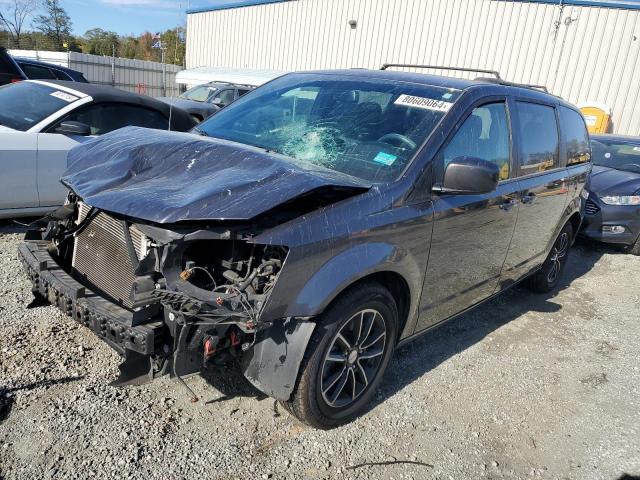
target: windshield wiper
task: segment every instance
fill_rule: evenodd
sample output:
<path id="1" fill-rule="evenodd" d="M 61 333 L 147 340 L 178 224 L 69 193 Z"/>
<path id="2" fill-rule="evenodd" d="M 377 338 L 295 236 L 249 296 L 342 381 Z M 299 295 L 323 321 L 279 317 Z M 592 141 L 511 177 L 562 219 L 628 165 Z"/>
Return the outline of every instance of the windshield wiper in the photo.
<path id="1" fill-rule="evenodd" d="M 209 135 L 205 132 L 197 127 L 193 127 L 191 131 L 201 136 L 203 136 L 208 137 Z"/>

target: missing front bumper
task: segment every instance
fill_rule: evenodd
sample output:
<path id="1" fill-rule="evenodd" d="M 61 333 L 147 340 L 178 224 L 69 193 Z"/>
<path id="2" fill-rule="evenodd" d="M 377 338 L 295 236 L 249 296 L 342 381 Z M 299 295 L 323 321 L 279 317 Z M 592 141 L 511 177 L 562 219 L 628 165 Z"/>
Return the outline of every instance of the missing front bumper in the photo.
<path id="1" fill-rule="evenodd" d="M 161 319 L 144 325 L 132 326 L 133 313 L 110 302 L 85 287 L 64 271 L 51 256 L 47 250 L 49 242 L 41 241 L 23 242 L 19 247 L 19 256 L 31 280 L 33 292 L 40 295 L 56 306 L 64 313 L 91 330 L 101 339 L 122 355 L 128 350 L 144 355 L 155 354 L 157 344 L 162 334 L 163 324 Z"/>
<path id="2" fill-rule="evenodd" d="M 164 316 L 144 324 L 133 326 L 133 313 L 111 302 L 84 286 L 64 271 L 47 250 L 48 241 L 28 240 L 19 246 L 19 256 L 31 280 L 33 292 L 41 296 L 60 309 L 64 313 L 91 330 L 124 358 L 119 377 L 113 384 L 119 386 L 147 383 L 156 377 L 167 373 L 185 375 L 196 372 L 202 364 L 202 353 L 199 353 L 200 338 L 206 331 L 200 332 L 198 326 L 191 324 L 193 335 L 185 336 L 181 346 L 176 321 L 167 321 L 172 310 L 164 308 Z M 250 347 L 243 352 L 241 361 L 243 374 L 256 388 L 277 399 L 287 400 L 294 388 L 299 368 L 315 325 L 311 318 L 287 318 L 274 321 L 265 329 L 254 332 L 258 336 Z M 153 358 L 160 359 L 161 363 L 155 363 Z M 173 361 L 173 355 L 177 355 L 177 361 Z"/>

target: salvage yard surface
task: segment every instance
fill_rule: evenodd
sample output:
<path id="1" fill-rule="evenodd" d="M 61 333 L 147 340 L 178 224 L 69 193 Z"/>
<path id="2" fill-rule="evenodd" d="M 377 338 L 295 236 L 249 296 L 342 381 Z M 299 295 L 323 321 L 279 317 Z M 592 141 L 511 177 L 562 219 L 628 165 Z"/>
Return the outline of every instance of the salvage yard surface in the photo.
<path id="1" fill-rule="evenodd" d="M 640 259 L 607 247 L 580 243 L 574 247 L 558 294 L 542 296 L 517 288 L 399 350 L 367 414 L 348 425 L 328 432 L 306 428 L 237 375 L 217 366 L 187 380 L 201 400 L 190 404 L 187 392 L 177 383 L 165 377 L 142 387 L 114 388 L 107 384 L 117 376 L 119 357 L 87 330 L 49 306 L 26 310 L 31 300 L 30 285 L 17 258 L 17 246 L 25 229 L 5 221 L 0 227 L 0 478 L 131 478 L 160 479 L 205 478 L 413 478 L 417 479 L 516 478 L 618 479 L 640 474 Z"/>

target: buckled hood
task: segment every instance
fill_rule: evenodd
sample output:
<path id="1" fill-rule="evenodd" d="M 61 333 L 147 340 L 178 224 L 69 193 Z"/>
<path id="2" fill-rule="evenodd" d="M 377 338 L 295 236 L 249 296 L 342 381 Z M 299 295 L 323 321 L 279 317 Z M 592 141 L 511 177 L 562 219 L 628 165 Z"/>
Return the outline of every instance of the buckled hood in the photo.
<path id="1" fill-rule="evenodd" d="M 342 173 L 307 163 L 289 160 L 285 157 L 240 144 L 191 134 L 153 130 L 136 127 L 126 127 L 75 147 L 68 155 L 68 168 L 60 181 L 91 206 L 107 211 L 157 223 L 204 220 L 249 220 L 305 193 L 324 188 L 353 189 L 354 194 L 365 191 L 371 184 Z"/>

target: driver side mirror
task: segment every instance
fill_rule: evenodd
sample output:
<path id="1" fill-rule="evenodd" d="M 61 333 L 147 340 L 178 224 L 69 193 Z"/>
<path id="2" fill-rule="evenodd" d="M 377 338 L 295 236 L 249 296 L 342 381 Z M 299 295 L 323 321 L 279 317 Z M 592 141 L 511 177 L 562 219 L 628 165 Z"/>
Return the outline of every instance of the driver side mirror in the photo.
<path id="1" fill-rule="evenodd" d="M 491 192 L 497 188 L 500 172 L 499 168 L 495 163 L 475 157 L 462 156 L 454 158 L 447 166 L 445 170 L 442 186 L 434 187 L 434 190 L 440 193 L 465 194 L 483 194 Z"/>
<path id="2" fill-rule="evenodd" d="M 64 121 L 55 129 L 56 133 L 67 135 L 86 136 L 91 136 L 91 130 L 89 125 L 76 121 Z"/>

